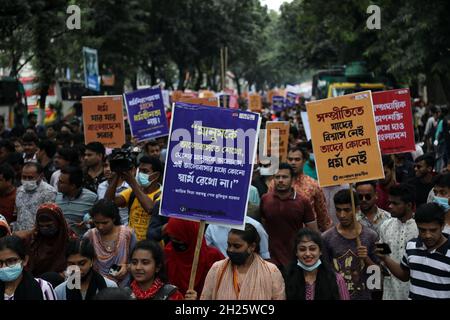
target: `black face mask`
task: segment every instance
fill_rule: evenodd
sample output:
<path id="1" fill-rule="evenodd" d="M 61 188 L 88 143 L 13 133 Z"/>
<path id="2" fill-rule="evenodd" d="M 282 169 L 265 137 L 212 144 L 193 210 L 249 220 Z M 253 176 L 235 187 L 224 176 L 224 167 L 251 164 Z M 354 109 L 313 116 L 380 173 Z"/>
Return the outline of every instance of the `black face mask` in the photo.
<path id="1" fill-rule="evenodd" d="M 51 226 L 53 227 L 40 229 L 40 234 L 46 237 L 51 237 L 55 236 L 58 232 L 59 231 L 57 227 L 55 226 Z"/>
<path id="2" fill-rule="evenodd" d="M 188 248 L 186 244 L 172 241 L 172 245 L 175 250 L 179 252 L 183 252 L 187 250 Z"/>
<path id="3" fill-rule="evenodd" d="M 247 251 L 243 252 L 231 252 L 227 250 L 227 254 L 231 262 L 235 265 L 244 265 L 250 255 Z"/>

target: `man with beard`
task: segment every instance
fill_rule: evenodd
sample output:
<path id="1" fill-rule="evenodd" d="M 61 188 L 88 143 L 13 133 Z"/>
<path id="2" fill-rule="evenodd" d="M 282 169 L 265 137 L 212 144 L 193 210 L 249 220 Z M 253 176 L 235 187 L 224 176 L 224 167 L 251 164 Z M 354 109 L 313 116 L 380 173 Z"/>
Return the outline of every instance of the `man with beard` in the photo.
<path id="1" fill-rule="evenodd" d="M 360 210 L 357 214 L 357 221 L 366 226 L 370 228 L 379 234 L 379 229 L 382 223 L 387 220 L 392 216 L 386 211 L 380 208 L 376 204 L 377 200 L 376 187 L 376 181 L 365 181 L 356 183 L 356 192 L 360 201 Z"/>
<path id="2" fill-rule="evenodd" d="M 272 262 L 280 268 L 287 265 L 291 261 L 294 250 L 294 239 L 299 229 L 305 226 L 318 232 L 317 224 L 310 204 L 307 199 L 300 195 L 293 187 L 294 172 L 292 167 L 285 163 L 281 163 L 278 170 L 274 176 L 275 187 L 273 191 L 270 191 L 262 197 L 260 209 L 263 224 L 269 236 L 269 250 Z"/>
<path id="3" fill-rule="evenodd" d="M 410 280 L 409 293 L 409 299 L 415 300 L 446 299 L 450 299 L 450 241 L 442 232 L 444 224 L 445 209 L 436 203 L 428 203 L 419 207 L 415 214 L 415 220 L 418 228 L 419 236 L 409 241 L 406 246 L 406 250 L 400 263 L 389 257 L 380 253 L 379 255 L 393 275 L 400 280 L 405 282 Z"/>
<path id="4" fill-rule="evenodd" d="M 102 143 L 98 142 L 92 142 L 87 144 L 84 156 L 84 168 L 83 187 L 95 193 L 96 193 L 98 188 L 99 184 L 106 180 L 104 175 L 103 166 L 104 159 L 105 153 L 105 148 Z"/>
<path id="5" fill-rule="evenodd" d="M 392 218 L 384 222 L 380 227 L 380 241 L 389 245 L 392 252 L 390 257 L 397 262 L 400 262 L 406 248 L 408 241 L 418 236 L 417 226 L 413 218 L 415 205 L 415 193 L 412 187 L 406 184 L 401 184 L 390 188 L 389 194 L 390 210 Z M 383 300 L 407 300 L 409 291 L 409 282 L 403 282 L 392 276 L 384 277 Z"/>

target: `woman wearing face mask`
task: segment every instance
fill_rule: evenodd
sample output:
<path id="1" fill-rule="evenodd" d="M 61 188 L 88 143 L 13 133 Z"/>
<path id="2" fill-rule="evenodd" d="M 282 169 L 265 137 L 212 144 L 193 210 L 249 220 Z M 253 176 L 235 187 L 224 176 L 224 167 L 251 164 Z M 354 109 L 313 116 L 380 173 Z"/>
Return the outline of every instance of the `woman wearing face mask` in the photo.
<path id="1" fill-rule="evenodd" d="M 102 199 L 95 203 L 90 212 L 91 217 L 95 228 L 91 229 L 84 234 L 83 239 L 89 239 L 95 250 L 97 257 L 94 261 L 94 267 L 95 271 L 107 278 L 116 282 L 121 287 L 127 286 L 129 281 L 128 262 L 128 258 L 136 243 L 136 237 L 133 230 L 130 227 L 121 225 L 121 220 L 118 208 L 111 200 Z"/>
<path id="2" fill-rule="evenodd" d="M 30 256 L 27 268 L 34 276 L 40 276 L 45 273 L 50 272 L 60 273 L 62 277 L 66 266 L 65 252 L 69 239 L 75 237 L 74 233 L 70 230 L 60 208 L 55 203 L 45 203 L 40 206 L 36 214 L 36 221 L 34 229 L 29 231 L 19 231 L 15 234 L 24 240 Z"/>
<path id="3" fill-rule="evenodd" d="M 296 258 L 289 266 L 285 277 L 286 287 L 286 295 L 288 300 L 350 300 L 350 298 L 345 281 L 341 275 L 335 272 L 327 262 L 321 255 L 322 254 L 323 242 L 319 233 L 307 228 L 299 230 L 295 240 Z"/>
<path id="4" fill-rule="evenodd" d="M 259 245 L 260 241 L 258 231 L 250 224 L 245 224 L 245 231 L 233 229 L 229 232 L 227 254 L 229 257 L 214 264 L 206 277 L 205 284 L 201 296 L 201 300 L 285 300 L 285 287 L 283 278 L 278 268 L 273 264 L 262 259 L 259 254 Z"/>
<path id="5" fill-rule="evenodd" d="M 130 286 L 134 297 L 139 300 L 183 300 L 183 296 L 178 290 L 176 286 L 167 283 L 164 261 L 164 254 L 163 250 L 159 244 L 153 241 L 148 240 L 144 240 L 137 243 L 131 255 L 130 264 L 130 269 L 133 280 Z"/>
<path id="6" fill-rule="evenodd" d="M 67 264 L 66 276 L 68 280 L 62 283 L 55 288 L 55 292 L 58 300 L 92 300 L 98 292 L 107 287 L 117 287 L 117 283 L 102 276 L 94 270 L 93 265 L 96 258 L 95 250 L 89 240 L 85 239 L 83 240 L 73 240 L 69 242 L 66 252 Z M 79 282 L 76 278 L 79 275 Z M 76 286 L 78 282 L 80 287 Z"/>
<path id="7" fill-rule="evenodd" d="M 171 240 L 165 247 L 166 264 L 169 283 L 176 285 L 184 296 L 187 292 L 190 299 L 193 292 L 188 290 L 190 276 L 196 245 L 199 226 L 198 222 L 183 220 L 174 218 L 170 218 L 166 228 L 166 231 Z M 221 252 L 216 248 L 207 246 L 205 238 L 203 236 L 194 287 L 195 292 L 201 292 L 207 274 L 213 263 L 224 258 Z"/>
<path id="8" fill-rule="evenodd" d="M 16 236 L 7 236 L 0 239 L 0 300 L 57 300 L 52 286 L 48 282 L 38 278 L 34 278 L 30 272 L 24 270 L 28 263 L 29 259 L 22 239 Z"/>

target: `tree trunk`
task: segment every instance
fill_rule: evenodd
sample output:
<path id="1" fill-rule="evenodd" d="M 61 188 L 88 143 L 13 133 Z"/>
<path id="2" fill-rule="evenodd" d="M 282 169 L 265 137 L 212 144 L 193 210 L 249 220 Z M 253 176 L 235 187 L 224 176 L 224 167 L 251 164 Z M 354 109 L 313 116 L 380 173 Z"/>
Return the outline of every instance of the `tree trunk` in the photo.
<path id="1" fill-rule="evenodd" d="M 180 65 L 178 65 L 178 81 L 179 79 L 178 86 L 178 90 L 184 91 L 184 77 L 185 73 L 184 66 Z"/>
<path id="2" fill-rule="evenodd" d="M 39 108 L 38 119 L 38 123 L 39 125 L 43 125 L 44 124 L 45 116 L 45 111 L 46 99 L 48 94 L 49 86 L 48 84 L 47 84 L 40 88 Z"/>
<path id="3" fill-rule="evenodd" d="M 152 60 L 150 68 L 150 73 L 151 85 L 153 86 L 157 84 L 156 67 L 154 61 Z"/>

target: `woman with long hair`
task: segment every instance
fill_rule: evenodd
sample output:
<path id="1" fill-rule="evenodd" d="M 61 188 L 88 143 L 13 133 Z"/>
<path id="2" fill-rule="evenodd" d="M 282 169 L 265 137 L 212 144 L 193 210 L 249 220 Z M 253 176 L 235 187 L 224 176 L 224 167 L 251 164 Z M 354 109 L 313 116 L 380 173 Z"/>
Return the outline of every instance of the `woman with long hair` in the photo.
<path id="1" fill-rule="evenodd" d="M 89 239 L 95 250 L 97 257 L 94 262 L 94 267 L 95 271 L 107 278 L 116 282 L 120 287 L 124 287 L 128 285 L 129 281 L 128 258 L 136 243 L 136 237 L 134 231 L 127 226 L 121 225 L 121 219 L 118 208 L 113 201 L 105 199 L 100 199 L 91 209 L 90 214 L 95 228 L 88 230 L 83 237 Z"/>
<path id="2" fill-rule="evenodd" d="M 144 240 L 137 243 L 131 255 L 130 264 L 130 270 L 133 279 L 130 286 L 134 297 L 138 300 L 183 300 L 183 295 L 179 292 L 177 287 L 168 283 L 165 269 L 164 252 L 160 244 L 150 240 Z"/>
<path id="3" fill-rule="evenodd" d="M 295 240 L 295 255 L 296 257 L 288 267 L 286 273 L 285 279 L 286 285 L 286 295 L 288 300 L 349 300 L 350 298 L 345 281 L 342 276 L 334 271 L 326 260 L 322 257 L 323 243 L 321 235 L 317 232 L 307 228 L 303 228 L 298 233 Z"/>

